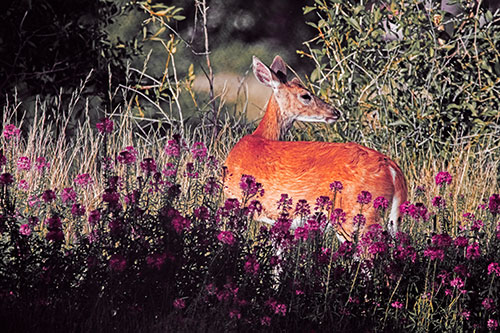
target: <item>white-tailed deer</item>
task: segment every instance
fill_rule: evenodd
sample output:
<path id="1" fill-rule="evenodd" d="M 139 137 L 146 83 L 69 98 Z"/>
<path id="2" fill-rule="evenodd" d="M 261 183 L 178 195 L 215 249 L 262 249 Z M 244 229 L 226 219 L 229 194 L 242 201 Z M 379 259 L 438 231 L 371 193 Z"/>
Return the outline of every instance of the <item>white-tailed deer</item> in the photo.
<path id="1" fill-rule="evenodd" d="M 265 192 L 260 199 L 263 210 L 258 220 L 271 223 L 277 219 L 279 213 L 277 203 L 285 192 L 296 202 L 301 199 L 306 199 L 312 205 L 319 196 L 333 197 L 330 184 L 339 180 L 343 185 L 343 191 L 335 196 L 335 208 L 341 208 L 346 214 L 346 221 L 342 227 L 341 238 L 349 239 L 355 229 L 353 219 L 360 211 L 360 205 L 357 201 L 358 195 L 363 191 L 371 192 L 373 198 L 382 196 L 390 202 L 389 230 L 392 235 L 396 233 L 400 215 L 399 206 L 406 201 L 407 191 L 405 178 L 397 164 L 383 154 L 355 143 L 299 142 L 279 141 L 283 133 L 289 130 L 295 120 L 310 122 L 321 122 L 332 123 L 338 119 L 340 113 L 319 98 L 311 94 L 296 78 L 287 81 L 286 63 L 277 55 L 269 68 L 257 58 L 253 57 L 253 71 L 259 82 L 273 89 L 273 93 L 268 103 L 266 113 L 257 128 L 253 133 L 242 138 L 233 148 L 226 159 L 227 175 L 225 186 L 225 196 L 241 199 L 242 193 L 239 185 L 242 175 L 251 175 L 262 184 Z M 380 215 L 371 204 L 364 207 L 362 212 L 366 220 L 365 229 L 372 224 L 380 223 Z"/>

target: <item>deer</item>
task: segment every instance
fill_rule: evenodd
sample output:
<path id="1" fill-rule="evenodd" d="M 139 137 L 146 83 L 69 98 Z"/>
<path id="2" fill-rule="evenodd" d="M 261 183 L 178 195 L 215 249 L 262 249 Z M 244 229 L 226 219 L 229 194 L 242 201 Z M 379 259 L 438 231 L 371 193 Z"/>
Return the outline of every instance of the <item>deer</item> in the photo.
<path id="1" fill-rule="evenodd" d="M 224 192 L 226 197 L 242 200 L 242 192 L 239 186 L 242 175 L 251 175 L 262 185 L 264 192 L 259 200 L 263 209 L 256 220 L 272 224 L 276 221 L 280 213 L 277 204 L 282 194 L 286 194 L 295 201 L 303 199 L 312 204 L 319 196 L 329 196 L 334 207 L 342 209 L 345 214 L 345 222 L 335 228 L 340 241 L 352 240 L 354 232 L 364 233 L 372 224 L 381 224 L 381 214 L 371 205 L 364 206 L 362 213 L 366 222 L 360 231 L 353 218 L 360 213 L 360 205 L 357 201 L 358 195 L 363 191 L 369 191 L 373 198 L 383 196 L 390 205 L 389 220 L 386 227 L 392 236 L 396 234 L 400 220 L 399 206 L 407 200 L 407 189 L 406 180 L 399 166 L 388 157 L 377 151 L 352 142 L 340 143 L 309 141 L 281 141 L 284 135 L 291 127 L 295 121 L 333 123 L 337 121 L 341 115 L 336 109 L 311 93 L 296 76 L 288 82 L 287 75 L 287 65 L 278 54 L 269 68 L 257 57 L 253 57 L 253 72 L 258 82 L 273 89 L 264 115 L 254 132 L 241 138 L 229 153 L 225 161 L 225 168 Z M 333 195 L 329 185 L 335 181 L 340 181 L 343 187 L 342 191 Z M 297 228 L 300 222 L 294 218 L 291 228 Z"/>

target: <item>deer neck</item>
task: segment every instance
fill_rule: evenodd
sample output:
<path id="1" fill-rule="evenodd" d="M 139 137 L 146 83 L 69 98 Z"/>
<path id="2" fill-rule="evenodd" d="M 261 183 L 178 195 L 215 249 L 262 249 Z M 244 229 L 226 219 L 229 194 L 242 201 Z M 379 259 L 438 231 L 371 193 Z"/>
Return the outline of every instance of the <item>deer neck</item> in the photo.
<path id="1" fill-rule="evenodd" d="M 293 120 L 290 118 L 283 117 L 280 107 L 273 93 L 268 103 L 266 111 L 264 116 L 256 129 L 253 133 L 253 135 L 260 136 L 266 139 L 271 140 L 278 140 L 282 139 L 285 133 L 290 129 L 293 124 Z"/>

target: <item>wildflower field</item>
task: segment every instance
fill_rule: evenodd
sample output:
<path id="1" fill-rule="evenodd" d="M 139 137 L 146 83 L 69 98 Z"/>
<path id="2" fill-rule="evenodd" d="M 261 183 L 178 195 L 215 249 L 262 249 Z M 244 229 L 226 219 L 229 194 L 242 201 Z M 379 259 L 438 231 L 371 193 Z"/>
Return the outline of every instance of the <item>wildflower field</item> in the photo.
<path id="1" fill-rule="evenodd" d="M 175 66 L 183 43 L 178 34 L 163 35 L 180 16 L 178 8 L 139 2 L 149 17 L 144 24 L 144 34 L 165 47 L 166 62 L 161 80 L 143 71 L 127 68 L 128 81 L 117 85 L 109 73 L 109 91 L 97 118 L 89 115 L 94 107 L 83 95 L 86 79 L 71 95 L 68 103 L 38 99 L 31 103 L 9 96 L 2 108 L 0 147 L 0 324 L 5 332 L 489 332 L 500 331 L 500 101 L 498 92 L 500 87 L 500 15 L 462 0 L 463 12 L 447 20 L 438 7 L 422 10 L 418 2 L 393 1 L 387 8 L 368 10 L 352 1 L 313 1 L 303 11 L 315 14 L 317 35 L 296 52 L 316 65 L 303 85 L 338 109 L 342 116 L 336 125 L 298 125 L 286 134 L 286 140 L 354 141 L 381 151 L 398 163 L 408 181 L 408 201 L 399 206 L 403 216 L 398 232 L 393 238 L 383 225 L 373 225 L 365 234 L 355 233 L 352 241 L 340 242 L 333 229 L 347 221 L 344 212 L 332 204 L 347 184 L 331 178 L 331 194 L 310 203 L 283 195 L 277 205 L 281 213 L 274 226 L 255 222 L 262 210 L 259 199 L 266 190 L 252 174 L 241 176 L 242 201 L 224 197 L 225 157 L 237 141 L 256 127 L 242 119 L 246 106 L 228 104 L 223 93 L 197 94 L 193 89 L 195 73 L 192 65 L 181 70 Z M 360 212 L 355 221 L 359 230 L 364 222 L 363 210 L 373 205 L 387 221 L 389 201 L 363 190 L 357 197 Z M 393 40 L 383 39 L 382 21 L 397 23 L 403 36 Z M 438 40 L 441 24 L 452 24 L 456 32 L 443 41 Z M 71 121 L 81 106 L 83 116 L 75 126 Z M 295 217 L 304 222 L 296 230 L 289 229 Z M 205 16 L 208 8 L 197 7 Z"/>
<path id="2" fill-rule="evenodd" d="M 332 180 L 332 197 L 321 197 L 315 202 L 294 201 L 284 195 L 279 203 L 282 215 L 274 226 L 260 225 L 251 219 L 260 212 L 259 195 L 264 191 L 252 176 L 243 176 L 240 184 L 245 198 L 242 202 L 222 196 L 223 178 L 220 160 L 210 154 L 203 142 L 187 143 L 179 134 L 166 138 L 156 152 L 145 146 L 128 146 L 117 134 L 120 130 L 112 120 L 105 119 L 85 134 L 97 149 L 92 165 L 84 165 L 85 157 L 77 157 L 87 147 L 75 146 L 74 165 L 70 165 L 71 147 L 55 142 L 34 146 L 36 142 L 24 139 L 16 125 L 7 124 L 3 127 L 0 183 L 1 233 L 1 316 L 9 331 L 323 331 L 494 331 L 498 327 L 500 272 L 500 194 L 490 193 L 470 209 L 465 209 L 467 198 L 452 192 L 457 176 L 444 171 L 438 172 L 431 182 L 413 187 L 414 193 L 401 207 L 404 217 L 400 231 L 394 239 L 378 224 L 363 235 L 356 235 L 353 242 L 339 243 L 329 224 L 344 222 L 343 211 L 332 206 L 331 198 L 342 191 L 343 184 Z M 382 215 L 386 216 L 387 201 L 362 191 L 358 198 L 360 213 L 365 205 L 375 205 Z M 300 216 L 305 224 L 294 231 L 289 230 L 291 219 Z M 58 177 L 63 177 L 59 188 L 52 186 Z"/>

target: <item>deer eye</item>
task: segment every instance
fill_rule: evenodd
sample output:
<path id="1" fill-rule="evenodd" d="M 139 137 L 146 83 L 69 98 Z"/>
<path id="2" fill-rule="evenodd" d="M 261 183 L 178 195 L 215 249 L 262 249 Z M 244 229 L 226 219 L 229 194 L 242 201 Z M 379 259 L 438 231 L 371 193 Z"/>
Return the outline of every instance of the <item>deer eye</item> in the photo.
<path id="1" fill-rule="evenodd" d="M 310 94 L 306 93 L 302 94 L 300 94 L 299 97 L 301 101 L 305 104 L 309 104 L 311 102 L 312 98 Z"/>

